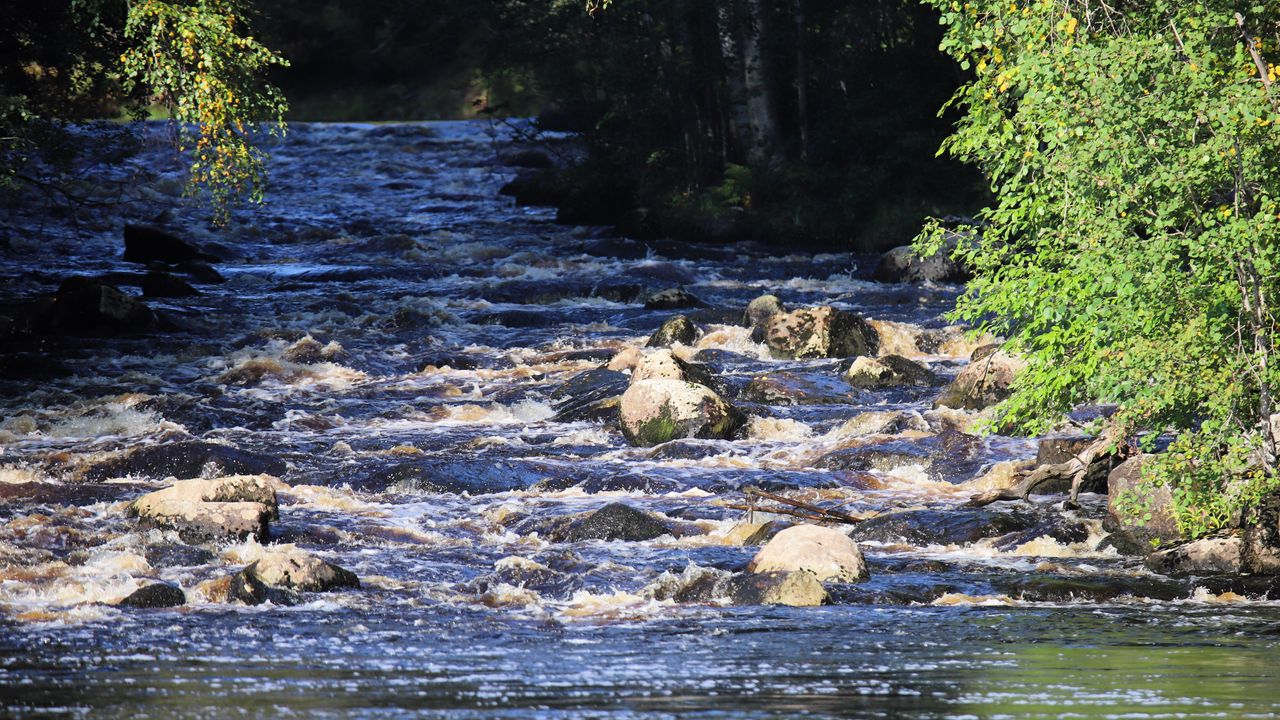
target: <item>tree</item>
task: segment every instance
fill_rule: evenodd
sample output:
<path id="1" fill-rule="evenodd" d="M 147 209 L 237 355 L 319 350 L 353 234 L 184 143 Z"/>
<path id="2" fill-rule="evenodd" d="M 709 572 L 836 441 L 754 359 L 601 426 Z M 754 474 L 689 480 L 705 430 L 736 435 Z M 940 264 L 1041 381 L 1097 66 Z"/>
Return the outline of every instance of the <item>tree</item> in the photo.
<path id="1" fill-rule="evenodd" d="M 958 250 L 976 275 L 955 316 L 1001 335 L 1030 362 L 997 421 L 1030 433 L 1045 430 L 1080 403 L 1117 403 L 1105 438 L 1153 442 L 1160 433 L 1176 432 L 1174 446 L 1143 466 L 1149 481 L 1172 485 L 1182 527 L 1195 536 L 1230 524 L 1246 506 L 1277 486 L 1275 440 L 1270 422 L 1277 380 L 1275 307 L 1280 291 L 1280 135 L 1280 87 L 1274 86 L 1280 56 L 1280 7 L 1273 3 L 1250 6 L 1210 0 L 1195 3 L 1122 1 L 1108 5 L 1077 0 L 926 0 L 941 11 L 947 29 L 943 47 L 975 75 L 952 99 L 966 114 L 944 150 L 983 169 L 998 199 L 979 216 L 981 240 Z M 938 249 L 942 235 L 936 224 L 921 237 L 922 251 Z"/>
<path id="2" fill-rule="evenodd" d="M 283 132 L 284 98 L 262 78 L 266 70 L 286 63 L 247 32 L 248 7 L 239 0 L 70 0 L 65 3 L 36 3 L 36 10 L 9 8 L 8 17 L 19 19 L 16 30 L 0 48 L 0 123 L 4 140 L 0 153 L 4 163 L 0 183 L 23 179 L 21 170 L 30 156 L 43 150 L 62 122 L 79 120 L 121 110 L 143 118 L 151 101 L 162 103 L 177 126 L 181 147 L 191 153 L 189 192 L 208 190 L 214 202 L 215 221 L 224 222 L 234 199 L 260 199 L 265 180 L 264 156 L 253 140 L 263 120 L 271 132 Z"/>

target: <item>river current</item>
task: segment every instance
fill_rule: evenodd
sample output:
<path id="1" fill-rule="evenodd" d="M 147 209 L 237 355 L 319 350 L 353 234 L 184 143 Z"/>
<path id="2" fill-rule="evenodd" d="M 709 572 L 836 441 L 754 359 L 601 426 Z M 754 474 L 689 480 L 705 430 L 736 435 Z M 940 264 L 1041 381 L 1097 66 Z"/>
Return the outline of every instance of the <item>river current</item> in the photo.
<path id="1" fill-rule="evenodd" d="M 403 125 L 297 124 L 272 152 L 267 204 L 238 211 L 228 229 L 207 228 L 207 210 L 181 199 L 181 165 L 161 125 L 113 162 L 79 167 L 73 188 L 95 202 L 72 210 L 58 196 L 14 195 L 3 208 L 0 297 L 6 304 L 53 291 L 70 275 L 104 276 L 133 293 L 142 268 L 121 259 L 123 223 L 156 222 L 217 251 L 223 283 L 196 283 L 196 297 L 145 300 L 168 319 L 164 330 L 133 337 L 7 340 L 0 392 L 0 700 L 5 717 L 347 717 L 554 718 L 991 717 L 1238 718 L 1280 716 L 1280 595 L 1270 583 L 1158 576 L 1108 544 L 1100 520 L 1106 497 L 1086 494 L 1081 512 L 1063 516 L 1060 495 L 975 512 L 958 507 L 975 491 L 998 483 L 1037 452 L 1034 439 L 969 435 L 972 415 L 931 408 L 940 387 L 856 390 L 840 379 L 847 360 L 775 360 L 740 321 L 749 300 L 771 292 L 790 308 L 830 304 L 874 319 L 884 341 L 900 351 L 923 333 L 938 340 L 911 354 L 945 379 L 957 373 L 978 343 L 944 320 L 961 287 L 873 283 L 874 257 L 750 245 L 710 246 L 619 239 L 603 228 L 556 225 L 551 208 L 517 207 L 497 190 L 514 176 L 512 126 L 464 122 Z M 141 528 L 123 512 L 127 501 L 165 484 L 162 478 L 95 476 L 90 469 L 124 451 L 195 440 L 226 444 L 287 462 L 272 543 L 292 543 L 358 574 L 361 589 L 305 594 L 299 604 L 246 606 L 208 600 L 197 588 L 252 561 L 263 549 L 254 541 L 189 548 L 174 533 Z M 742 545 L 744 489 L 753 486 L 862 517 L 909 511 L 922 524 L 861 540 L 871 580 L 831 588 L 831 605 L 799 608 L 672 600 L 700 573 L 741 570 L 759 548 Z M 631 448 L 611 421 L 563 418 L 565 382 L 638 345 L 675 312 L 687 313 L 704 331 L 681 355 L 705 363 L 751 419 L 738 440 L 681 440 L 654 448 Z M 550 540 L 556 520 L 618 502 L 654 514 L 673 532 L 643 542 Z M 167 610 L 124 609 L 113 604 L 153 578 L 180 585 L 189 603 Z M 681 286 L 706 304 L 690 310 L 645 309 L 649 293 Z M 842 452 L 861 459 L 841 464 L 823 460 Z"/>

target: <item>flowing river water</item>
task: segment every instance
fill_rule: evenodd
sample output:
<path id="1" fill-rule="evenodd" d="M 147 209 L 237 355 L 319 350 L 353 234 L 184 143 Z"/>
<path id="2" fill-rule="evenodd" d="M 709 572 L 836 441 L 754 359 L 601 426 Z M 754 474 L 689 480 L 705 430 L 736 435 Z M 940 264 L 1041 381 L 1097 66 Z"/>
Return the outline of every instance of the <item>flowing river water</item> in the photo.
<path id="1" fill-rule="evenodd" d="M 120 259 L 122 223 L 155 219 L 221 251 L 223 284 L 200 284 L 197 297 L 147 300 L 173 327 L 131 338 L 10 340 L 0 398 L 0 699 L 5 717 L 793 717 L 1274 717 L 1280 713 L 1280 610 L 1271 584 L 1219 578 L 1162 578 L 1109 545 L 1099 522 L 1106 497 L 1085 495 L 1081 512 L 1063 516 L 1053 495 L 1022 506 L 963 511 L 959 504 L 1036 453 L 1034 440 L 964 435 L 968 416 L 931 407 L 940 387 L 854 390 L 840 378 L 844 360 L 775 361 L 738 321 L 751 298 L 772 292 L 791 308 L 830 304 L 876 319 L 886 341 L 907 348 L 921 334 L 937 339 L 911 354 L 945 378 L 959 371 L 974 346 L 943 320 L 960 287 L 872 283 L 873 257 L 622 240 L 598 228 L 555 225 L 552 209 L 516 207 L 497 190 L 516 173 L 499 159 L 512 151 L 508 129 L 475 122 L 414 125 L 296 125 L 272 154 L 270 200 L 214 233 L 180 199 L 180 167 L 160 128 L 150 127 L 141 148 L 112 164 L 83 168 L 79 189 L 119 201 L 69 212 L 29 198 L 8 203 L 0 265 L 7 301 L 53 291 L 69 275 L 107 275 L 126 289 L 141 269 Z M 238 605 L 204 598 L 200 584 L 236 571 L 263 551 L 255 541 L 195 546 L 124 516 L 126 501 L 164 485 L 163 478 L 92 471 L 122 451 L 194 440 L 226 444 L 287 462 L 272 543 L 293 543 L 358 574 L 361 589 L 304 594 L 299 604 Z M 575 392 L 556 391 L 569 379 L 644 341 L 674 312 L 689 313 L 705 332 L 684 354 L 707 365 L 752 419 L 738 440 L 682 440 L 655 448 L 631 448 L 610 421 L 556 417 Z M 740 571 L 759 548 L 742 545 L 744 489 L 752 485 L 864 517 L 908 511 L 914 523 L 858 535 L 872 578 L 830 588 L 831 604 L 815 608 L 731 605 L 719 599 L 680 600 L 680 589 L 706 573 Z M 556 539 L 555 521 L 617 501 L 651 513 L 673 532 L 640 542 Z M 153 578 L 183 587 L 188 604 L 166 610 L 115 608 L 114 603 Z M 680 285 L 707 303 L 697 310 L 645 310 L 647 294 Z"/>

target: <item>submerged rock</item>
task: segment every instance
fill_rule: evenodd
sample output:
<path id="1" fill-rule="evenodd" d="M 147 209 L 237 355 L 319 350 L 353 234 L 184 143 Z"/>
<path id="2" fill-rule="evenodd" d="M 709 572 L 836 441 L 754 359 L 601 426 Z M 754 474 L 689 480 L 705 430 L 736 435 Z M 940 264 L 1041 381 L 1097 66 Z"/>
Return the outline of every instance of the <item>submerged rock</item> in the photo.
<path id="1" fill-rule="evenodd" d="M 846 383 L 825 373 L 814 373 L 782 371 L 764 373 L 753 377 L 742 390 L 739 396 L 741 400 L 772 405 L 801 405 L 848 404 L 857 401 L 853 389 Z"/>
<path id="2" fill-rule="evenodd" d="M 186 597 L 183 591 L 178 587 L 168 583 L 158 582 L 143 586 L 120 601 L 117 605 L 138 608 L 164 608 L 180 606 L 186 604 Z"/>
<path id="3" fill-rule="evenodd" d="M 863 356 L 856 358 L 845 375 L 845 379 L 854 387 L 869 389 L 906 385 L 928 386 L 937 383 L 937 376 L 924 365 L 898 355 L 887 355 L 875 358 Z"/>
<path id="4" fill-rule="evenodd" d="M 698 337 L 699 331 L 692 321 L 685 315 L 677 315 L 664 322 L 660 328 L 651 335 L 646 344 L 647 347 L 662 348 L 668 348 L 677 344 L 692 345 Z"/>
<path id="5" fill-rule="evenodd" d="M 558 477 L 558 472 L 549 464 L 517 459 L 462 458 L 458 459 L 433 458 L 401 463 L 375 472 L 359 484 L 361 489 L 378 492 L 383 491 L 443 494 L 457 494 L 482 495 L 527 489 L 551 477 Z M 570 485 L 579 481 L 575 476 Z"/>
<path id="6" fill-rule="evenodd" d="M 199 477 L 206 474 L 231 475 L 270 475 L 278 477 L 284 475 L 288 468 L 285 462 L 275 457 L 214 443 L 191 441 L 157 446 L 143 447 L 118 457 L 91 466 L 82 473 L 86 480 L 102 480 L 129 476 L 159 479 L 171 476 L 181 479 Z"/>
<path id="7" fill-rule="evenodd" d="M 199 295 L 199 291 L 186 281 L 170 273 L 158 271 L 148 272 L 142 281 L 141 286 L 144 297 L 183 297 Z"/>
<path id="8" fill-rule="evenodd" d="M 931 509 L 903 511 L 881 515 L 855 525 L 850 535 L 858 541 L 903 542 L 916 546 L 937 545 L 967 545 L 983 539 L 996 538 L 1012 533 L 1027 530 L 1037 525 L 1037 519 L 1029 514 L 1017 512 L 1004 512 L 987 509 L 952 508 L 936 510 Z"/>
<path id="9" fill-rule="evenodd" d="M 588 540 L 646 541 L 671 533 L 671 529 L 648 514 L 621 503 L 611 503 L 570 525 L 564 536 L 564 541 L 573 542 Z"/>
<path id="10" fill-rule="evenodd" d="M 552 420 L 559 422 L 598 421 L 609 421 L 617 417 L 621 397 L 630 385 L 630 377 L 624 373 L 613 369 L 597 368 L 579 373 L 554 390 L 550 396 L 556 413 Z"/>
<path id="11" fill-rule="evenodd" d="M 969 363 L 944 390 L 935 403 L 935 407 L 946 407 L 969 410 L 980 410 L 999 403 L 1010 396 L 1015 378 L 1026 367 L 1026 362 L 1022 359 L 1000 350 L 992 344 L 975 350 Z"/>
<path id="12" fill-rule="evenodd" d="M 216 261 L 218 258 L 201 250 L 193 244 L 165 230 L 147 225 L 127 224 L 124 229 L 124 248 L 123 261 L 146 264 L 155 261 L 170 263 L 180 263 L 190 261 Z"/>
<path id="13" fill-rule="evenodd" d="M 637 446 L 650 447 L 678 438 L 728 439 L 746 422 L 744 415 L 708 387 L 678 380 L 654 379 L 633 383 L 623 395 L 620 404 L 620 423 L 623 434 L 630 443 Z"/>
<path id="14" fill-rule="evenodd" d="M 823 605 L 828 599 L 828 592 L 818 578 L 808 571 L 768 571 L 736 574 L 728 580 L 725 591 L 731 602 L 737 605 L 781 605 L 797 607 L 813 607 Z"/>
<path id="15" fill-rule="evenodd" d="M 1239 536 L 1204 538 L 1162 549 L 1150 554 L 1146 560 L 1147 567 L 1156 572 L 1168 575 L 1196 575 L 1239 574 L 1242 569 L 1242 542 Z"/>
<path id="16" fill-rule="evenodd" d="M 671 288 L 651 294 L 644 302 L 644 308 L 652 310 L 663 310 L 705 307 L 706 303 L 682 288 Z"/>
<path id="17" fill-rule="evenodd" d="M 785 359 L 834 358 L 876 354 L 878 346 L 878 337 L 870 325 L 861 317 L 853 313 L 828 306 L 774 314 L 768 319 L 765 335 L 765 341 L 774 357 Z"/>
<path id="18" fill-rule="evenodd" d="M 779 532 L 757 553 L 748 566 L 748 571 L 754 573 L 806 571 L 820 581 L 855 582 L 866 578 L 868 574 L 864 558 L 856 543 L 846 535 L 838 530 L 806 524 L 790 527 Z"/>

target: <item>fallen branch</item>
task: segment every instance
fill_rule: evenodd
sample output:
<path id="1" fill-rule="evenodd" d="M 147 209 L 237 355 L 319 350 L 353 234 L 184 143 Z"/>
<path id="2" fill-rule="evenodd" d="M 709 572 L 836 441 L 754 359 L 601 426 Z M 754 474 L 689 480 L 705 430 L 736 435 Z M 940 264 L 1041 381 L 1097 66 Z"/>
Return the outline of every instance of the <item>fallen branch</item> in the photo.
<path id="1" fill-rule="evenodd" d="M 1115 425 L 1109 427 L 1103 434 L 1071 459 L 1061 463 L 1042 465 L 1027 473 L 1014 487 L 992 490 L 972 496 L 965 507 L 983 507 L 999 501 L 1025 501 L 1037 487 L 1055 480 L 1070 480 L 1071 487 L 1068 505 L 1073 506 L 1077 505 L 1079 492 L 1089 468 L 1098 456 L 1119 447 L 1125 433 Z"/>
<path id="2" fill-rule="evenodd" d="M 725 508 L 745 511 L 749 513 L 758 512 L 765 512 L 775 514 L 781 514 L 819 522 L 828 522 L 833 521 L 829 518 L 824 516 L 814 515 L 796 510 L 786 507 L 762 507 L 750 505 L 731 503 L 716 503 L 718 505 Z"/>
<path id="3" fill-rule="evenodd" d="M 753 512 L 758 511 L 790 515 L 820 522 L 829 522 L 849 524 L 855 524 L 861 522 L 863 518 L 858 518 L 836 510 L 826 508 L 765 491 L 752 487 L 747 487 L 743 492 L 750 500 L 749 505 L 739 505 L 723 504 L 723 506 Z M 760 507 L 755 502 L 755 498 L 767 499 L 789 507 L 774 508 L 770 507 Z"/>

